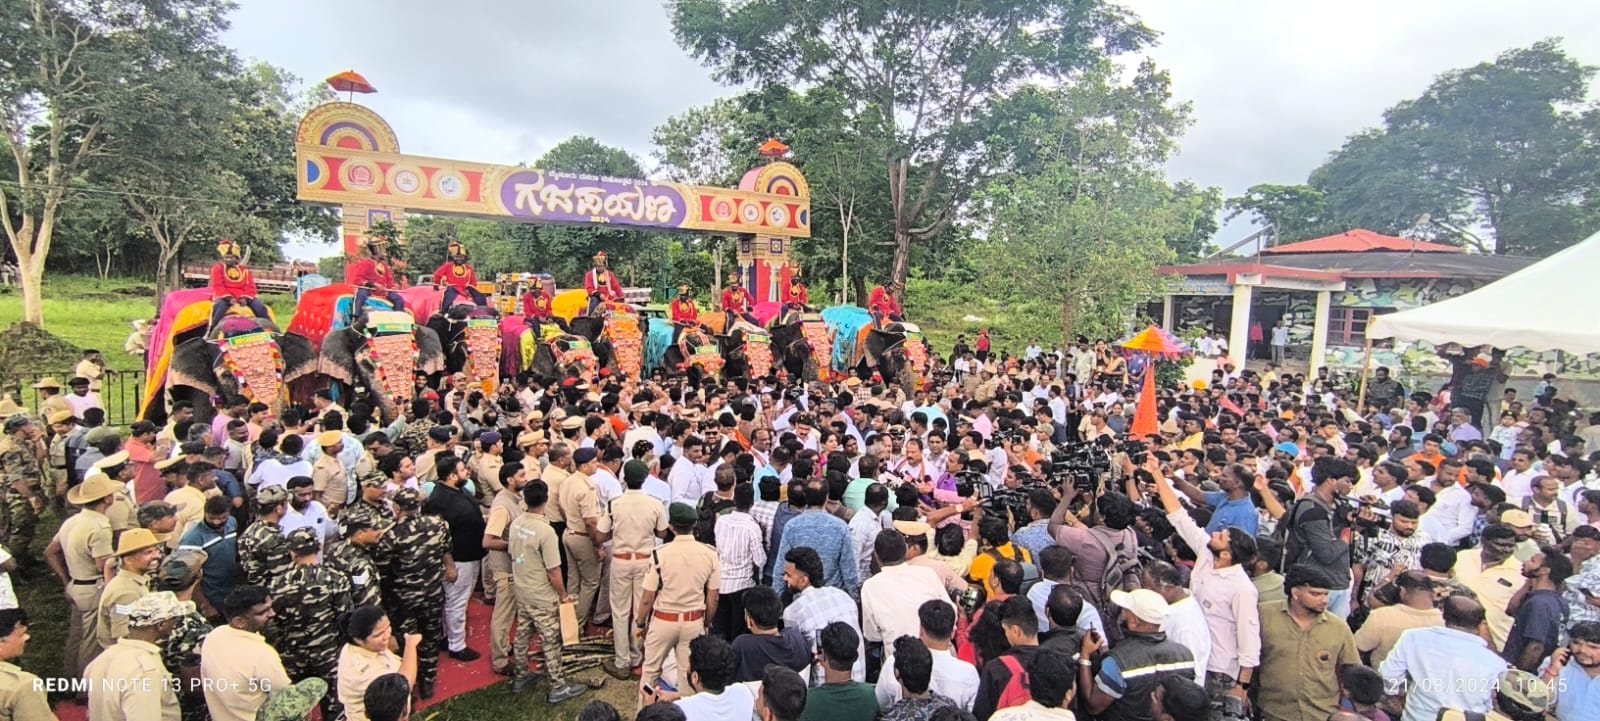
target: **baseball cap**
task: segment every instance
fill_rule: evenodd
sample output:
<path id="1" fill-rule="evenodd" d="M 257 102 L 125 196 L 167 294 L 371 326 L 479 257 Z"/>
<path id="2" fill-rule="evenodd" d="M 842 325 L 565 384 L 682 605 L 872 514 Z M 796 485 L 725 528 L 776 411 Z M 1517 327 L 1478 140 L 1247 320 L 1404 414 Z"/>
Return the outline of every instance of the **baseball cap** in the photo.
<path id="1" fill-rule="evenodd" d="M 1517 528 L 1529 528 L 1533 526 L 1533 520 L 1531 516 L 1528 512 L 1521 509 L 1513 509 L 1505 511 L 1501 515 L 1501 524 Z"/>
<path id="2" fill-rule="evenodd" d="M 176 592 L 189 588 L 198 576 L 208 556 L 206 552 L 193 548 L 180 548 L 163 560 L 158 569 L 153 585 L 156 590 Z"/>
<path id="3" fill-rule="evenodd" d="M 1527 713 L 1537 713 L 1546 710 L 1550 701 L 1550 690 L 1548 685 L 1536 676 L 1528 672 L 1513 668 L 1503 671 L 1498 678 L 1496 693 L 1521 711 Z"/>
<path id="4" fill-rule="evenodd" d="M 195 611 L 195 605 L 191 602 L 180 601 L 172 591 L 158 591 L 145 595 L 129 605 L 127 614 L 130 626 L 137 627 L 151 627 L 163 621 L 181 618 Z"/>
<path id="5" fill-rule="evenodd" d="M 1299 447 L 1292 443 L 1285 442 L 1274 445 L 1273 448 L 1274 451 L 1289 454 L 1287 455 L 1298 456 L 1299 452 Z"/>
<path id="6" fill-rule="evenodd" d="M 1160 624 L 1165 622 L 1169 613 L 1169 605 L 1162 596 L 1154 591 L 1140 588 L 1130 592 L 1118 590 L 1112 590 L 1109 597 L 1113 604 L 1130 611 L 1136 616 L 1147 623 Z"/>
<path id="7" fill-rule="evenodd" d="M 676 502 L 670 505 L 668 516 L 670 525 L 677 528 L 684 528 L 693 526 L 698 519 L 698 514 L 694 507 L 686 503 Z"/>
<path id="8" fill-rule="evenodd" d="M 573 454 L 573 459 L 576 464 L 580 465 L 594 461 L 597 457 L 598 453 L 596 449 L 592 447 L 584 447 L 576 450 Z"/>
<path id="9" fill-rule="evenodd" d="M 481 434 L 478 438 L 481 446 L 485 448 L 491 447 L 502 440 L 500 433 L 493 431 L 488 431 Z"/>

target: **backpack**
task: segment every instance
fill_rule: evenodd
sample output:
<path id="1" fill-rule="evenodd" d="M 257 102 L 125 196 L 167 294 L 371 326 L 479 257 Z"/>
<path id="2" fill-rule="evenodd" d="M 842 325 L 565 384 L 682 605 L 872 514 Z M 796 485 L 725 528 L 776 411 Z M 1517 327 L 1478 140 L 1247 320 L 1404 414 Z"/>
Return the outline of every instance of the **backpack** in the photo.
<path id="1" fill-rule="evenodd" d="M 1557 524 L 1551 529 L 1558 540 L 1565 532 L 1565 527 L 1567 523 L 1569 508 L 1564 500 L 1556 499 L 1558 518 Z M 1521 504 L 1522 510 L 1532 513 L 1532 496 L 1524 498 Z"/>
<path id="2" fill-rule="evenodd" d="M 1280 568 L 1272 569 L 1282 574 L 1289 567 L 1295 564 L 1301 554 L 1305 551 L 1304 544 L 1300 542 L 1296 528 L 1304 505 L 1312 502 L 1306 498 L 1296 499 L 1284 515 L 1274 532 L 1283 546 L 1284 551 L 1281 557 Z M 1316 504 L 1311 504 L 1314 510 Z"/>
<path id="3" fill-rule="evenodd" d="M 717 517 L 733 510 L 735 506 L 732 500 L 717 500 L 714 491 L 704 494 L 697 505 L 697 519 L 692 532 L 693 537 L 700 542 L 714 547 L 716 545 L 715 526 Z"/>
<path id="4" fill-rule="evenodd" d="M 996 701 L 995 710 L 1022 706 L 1031 700 L 1029 680 L 1023 667 L 1020 662 L 1015 656 L 1009 654 L 1000 655 L 999 660 L 1011 675 L 1006 685 L 1001 691 Z"/>
<path id="5" fill-rule="evenodd" d="M 1041 577 L 1037 564 L 1023 560 L 1023 550 L 1013 542 L 1013 551 L 1016 555 L 1009 559 L 1017 563 L 1022 569 L 1022 582 L 1017 594 L 1026 597 L 1027 593 L 1038 583 Z M 985 552 L 991 555 L 998 561 L 1004 557 L 996 550 L 992 549 Z"/>
<path id="6" fill-rule="evenodd" d="M 1114 546 L 1107 542 L 1104 536 L 1092 532 L 1088 534 L 1106 555 L 1106 570 L 1103 578 L 1076 578 L 1078 588 L 1094 603 L 1096 608 L 1105 608 L 1106 599 L 1111 589 L 1130 591 L 1139 587 L 1139 575 L 1144 569 L 1140 564 L 1136 545 L 1134 549 L 1127 549 L 1120 543 Z M 1074 576 L 1078 572 L 1074 566 Z"/>

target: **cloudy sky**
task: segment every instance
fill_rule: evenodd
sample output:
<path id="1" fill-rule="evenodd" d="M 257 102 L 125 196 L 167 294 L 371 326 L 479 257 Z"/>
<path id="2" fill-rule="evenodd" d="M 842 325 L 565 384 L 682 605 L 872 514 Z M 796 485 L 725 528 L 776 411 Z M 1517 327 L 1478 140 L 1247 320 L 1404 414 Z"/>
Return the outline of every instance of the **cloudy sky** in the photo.
<path id="1" fill-rule="evenodd" d="M 226 40 L 247 56 L 271 62 L 311 81 L 350 68 L 363 73 L 381 92 L 360 98 L 393 124 L 405 152 L 490 162 L 530 161 L 567 137 L 584 133 L 648 159 L 650 130 L 669 116 L 731 92 L 676 46 L 662 0 L 242 0 Z M 1147 54 L 1172 73 L 1176 97 L 1193 103 L 1195 120 L 1169 173 L 1236 194 L 1255 183 L 1300 183 L 1349 133 L 1376 124 L 1383 109 L 1424 89 L 1437 73 L 1494 58 L 1500 51 L 1560 35 L 1569 51 L 1585 62 L 1600 64 L 1600 7 L 1577 0 L 1348 0 L 1338 3 L 1285 2 L 1281 0 L 1138 0 L 1125 3 L 1161 34 L 1161 43 Z M 1225 245 L 1251 232 L 1238 221 L 1225 227 L 1216 240 Z M 294 255 L 315 255 L 315 248 L 294 249 Z"/>

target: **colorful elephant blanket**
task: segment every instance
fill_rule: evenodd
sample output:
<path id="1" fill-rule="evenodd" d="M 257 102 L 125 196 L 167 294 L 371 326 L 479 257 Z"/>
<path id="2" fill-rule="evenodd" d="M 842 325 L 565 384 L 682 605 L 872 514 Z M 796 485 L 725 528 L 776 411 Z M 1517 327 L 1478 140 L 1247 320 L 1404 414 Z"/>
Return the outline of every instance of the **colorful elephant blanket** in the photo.
<path id="1" fill-rule="evenodd" d="M 863 334 L 863 330 L 871 328 L 873 320 L 867 310 L 856 306 L 834 306 L 823 310 L 821 314 L 825 325 L 835 333 L 831 365 L 834 370 L 847 372 L 858 362 L 864 350 L 859 341 Z"/>

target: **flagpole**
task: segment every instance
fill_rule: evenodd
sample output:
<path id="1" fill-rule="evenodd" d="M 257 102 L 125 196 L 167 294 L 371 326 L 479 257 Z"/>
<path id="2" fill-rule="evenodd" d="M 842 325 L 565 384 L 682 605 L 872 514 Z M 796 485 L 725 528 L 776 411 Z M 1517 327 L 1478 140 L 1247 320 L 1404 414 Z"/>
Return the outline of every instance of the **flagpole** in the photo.
<path id="1" fill-rule="evenodd" d="M 1363 366 L 1356 410 L 1358 414 L 1364 409 L 1368 386 L 1368 376 L 1371 365 L 1372 349 L 1372 340 L 1369 335 L 1365 340 Z M 1390 409 L 1379 409 L 1382 411 L 1386 411 Z"/>

